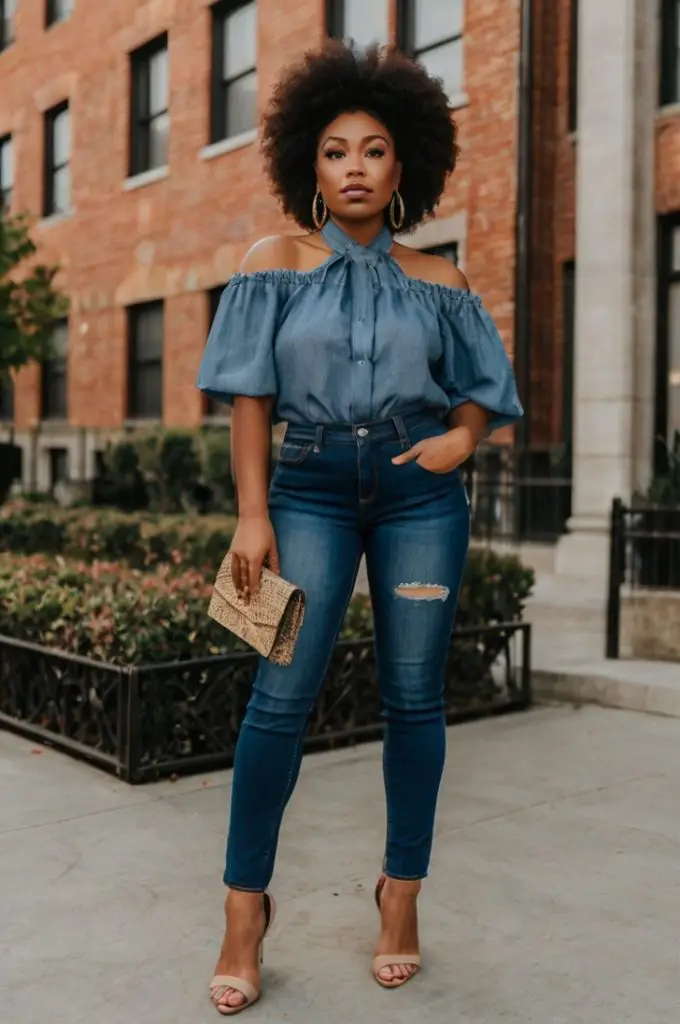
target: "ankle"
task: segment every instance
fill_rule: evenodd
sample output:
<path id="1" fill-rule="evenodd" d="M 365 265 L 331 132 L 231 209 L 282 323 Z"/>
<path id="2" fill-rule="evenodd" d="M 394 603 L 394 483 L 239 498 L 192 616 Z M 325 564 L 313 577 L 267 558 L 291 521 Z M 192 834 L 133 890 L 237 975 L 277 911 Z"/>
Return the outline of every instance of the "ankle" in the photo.
<path id="1" fill-rule="evenodd" d="M 404 880 L 396 879 L 386 876 L 381 895 L 381 899 L 385 899 L 389 901 L 415 901 L 420 893 L 422 886 L 422 880 Z"/>

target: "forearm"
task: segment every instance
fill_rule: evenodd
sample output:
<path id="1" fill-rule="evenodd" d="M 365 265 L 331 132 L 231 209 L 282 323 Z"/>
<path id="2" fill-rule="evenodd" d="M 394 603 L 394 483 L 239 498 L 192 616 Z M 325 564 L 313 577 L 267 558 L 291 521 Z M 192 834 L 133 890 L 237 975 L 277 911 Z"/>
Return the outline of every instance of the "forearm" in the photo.
<path id="1" fill-rule="evenodd" d="M 488 434 L 489 413 L 480 406 L 473 402 L 467 402 L 454 408 L 449 415 L 449 425 L 452 429 L 463 428 L 469 432 L 471 444 L 474 450 Z"/>
<path id="2" fill-rule="evenodd" d="M 271 418 L 272 400 L 239 396 L 234 399 L 231 421 L 232 464 L 238 499 L 238 513 L 241 518 L 268 515 L 268 496 L 271 449 Z"/>

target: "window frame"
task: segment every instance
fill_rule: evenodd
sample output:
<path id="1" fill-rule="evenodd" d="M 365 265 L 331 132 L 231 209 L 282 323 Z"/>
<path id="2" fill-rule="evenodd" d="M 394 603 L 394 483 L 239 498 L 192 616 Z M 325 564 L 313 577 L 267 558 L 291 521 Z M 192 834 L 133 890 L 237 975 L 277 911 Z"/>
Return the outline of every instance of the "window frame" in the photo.
<path id="1" fill-rule="evenodd" d="M 325 18 L 326 34 L 328 38 L 335 39 L 341 41 L 348 41 L 352 38 L 347 35 L 345 31 L 346 15 L 346 0 L 325 0 Z M 385 4 L 387 17 L 386 28 L 386 37 L 385 42 L 389 42 L 389 0 L 385 0 Z M 382 45 L 379 41 L 378 45 Z"/>
<path id="2" fill-rule="evenodd" d="M 8 133 L 0 138 L 0 210 L 4 209 L 8 212 L 11 207 L 14 188 L 15 175 L 14 170 L 14 142 L 12 133 Z M 6 144 L 10 146 L 12 169 L 12 181 L 8 188 L 5 184 L 2 178 L 2 152 Z M 7 193 L 9 193 L 9 199 L 7 199 Z"/>
<path id="3" fill-rule="evenodd" d="M 252 74 L 259 86 L 258 69 L 258 60 L 259 54 L 256 41 L 255 63 L 232 77 L 225 77 L 227 71 L 224 59 L 224 27 L 229 17 L 242 8 L 253 5 L 255 9 L 256 27 L 258 23 L 259 15 L 257 0 L 219 0 L 211 5 L 211 51 L 210 90 L 210 143 L 214 144 L 238 137 L 243 132 L 256 130 L 258 121 L 257 109 L 254 124 L 240 132 L 230 132 L 227 117 L 228 104 L 227 99 L 229 90 L 233 85 Z"/>
<path id="4" fill-rule="evenodd" d="M 399 47 L 413 60 L 420 60 L 421 56 L 453 43 L 460 42 L 462 51 L 461 66 L 463 73 L 459 91 L 448 99 L 455 101 L 456 97 L 464 92 L 465 65 L 464 57 L 465 19 L 465 5 L 463 1 L 463 17 L 460 31 L 449 36 L 440 37 L 437 41 L 419 49 L 415 46 L 416 24 L 416 0 L 397 0 L 397 35 Z"/>
<path id="5" fill-rule="evenodd" d="M 0 381 L 0 423 L 6 424 L 14 422 L 14 406 L 15 394 L 14 383 L 12 379 L 4 379 Z"/>
<path id="6" fill-rule="evenodd" d="M 579 52 L 578 40 L 579 28 L 579 16 L 580 0 L 571 0 L 569 22 L 568 67 L 567 127 L 568 134 L 576 133 L 578 122 L 578 74 Z"/>
<path id="7" fill-rule="evenodd" d="M 133 421 L 162 421 L 163 411 L 164 361 L 165 337 L 165 303 L 162 298 L 148 302 L 135 304 L 127 307 L 127 364 L 128 370 L 126 412 L 126 419 Z M 142 314 L 153 309 L 159 310 L 161 319 L 161 340 L 160 355 L 152 359 L 141 360 L 134 350 L 138 340 L 138 323 Z M 158 366 L 159 380 L 157 402 L 152 411 L 147 411 L 141 408 L 140 397 L 135 387 L 135 368 L 141 365 L 150 366 Z"/>
<path id="8" fill-rule="evenodd" d="M 165 168 L 169 165 L 169 151 L 166 151 L 164 164 L 151 165 L 151 126 L 157 119 L 166 116 L 168 120 L 168 144 L 170 129 L 170 61 L 168 32 L 160 34 L 129 53 L 130 99 L 129 155 L 128 164 L 129 175 L 133 177 L 138 175 Z M 165 50 L 168 67 L 167 95 L 165 99 L 166 105 L 162 111 L 151 112 L 151 61 L 153 57 Z"/>
<path id="9" fill-rule="evenodd" d="M 2 52 L 10 47 L 16 40 L 16 31 L 15 20 L 18 4 L 18 0 L 0 0 L 0 52 Z M 11 32 L 9 36 L 5 32 L 6 23 L 11 24 Z M 9 15 L 5 14 L 11 1 L 13 5 L 12 13 Z"/>
<path id="10" fill-rule="evenodd" d="M 675 231 L 680 232 L 680 211 L 659 218 L 657 245 L 658 249 L 657 258 L 658 271 L 657 282 L 657 340 L 654 415 L 655 420 L 653 462 L 655 471 L 659 472 L 665 469 L 669 434 L 668 416 L 669 412 L 669 359 L 670 325 L 669 312 L 671 287 L 680 283 L 680 269 L 673 270 L 673 243 Z"/>
<path id="11" fill-rule="evenodd" d="M 69 213 L 72 205 L 72 182 L 70 182 L 68 207 L 63 210 L 56 210 L 55 205 L 55 190 L 54 185 L 56 174 L 65 168 L 70 168 L 72 153 L 71 120 L 71 112 L 70 101 L 67 99 L 44 112 L 44 178 L 43 201 L 43 216 L 61 216 Z M 69 143 L 67 162 L 58 165 L 54 164 L 54 131 L 57 118 L 64 112 L 68 112 Z"/>
<path id="12" fill-rule="evenodd" d="M 68 421 L 68 359 L 69 325 L 67 317 L 54 322 L 53 331 L 63 328 L 65 332 L 64 354 L 48 356 L 41 365 L 41 421 Z"/>
<path id="13" fill-rule="evenodd" d="M 680 103 L 680 0 L 661 0 L 661 8 L 660 17 L 661 21 L 659 67 L 660 67 L 659 100 L 660 107 Z"/>
<path id="14" fill-rule="evenodd" d="M 71 9 L 66 13 L 61 15 L 58 8 L 59 0 L 46 0 L 45 13 L 45 27 L 48 28 L 66 21 L 72 16 L 75 5 L 75 0 L 71 0 Z"/>

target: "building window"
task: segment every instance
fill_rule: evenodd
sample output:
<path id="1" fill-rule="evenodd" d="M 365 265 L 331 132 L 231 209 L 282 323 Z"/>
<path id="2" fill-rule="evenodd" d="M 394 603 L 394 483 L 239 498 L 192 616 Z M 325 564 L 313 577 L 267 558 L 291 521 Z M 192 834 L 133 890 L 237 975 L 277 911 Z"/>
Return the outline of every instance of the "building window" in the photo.
<path id="1" fill-rule="evenodd" d="M 135 175 L 157 168 L 164 167 L 168 164 L 168 145 L 170 121 L 169 112 L 169 64 L 167 35 L 163 35 L 131 54 L 131 127 L 130 174 Z"/>
<path id="2" fill-rule="evenodd" d="M 578 81 L 578 36 L 579 6 L 580 0 L 571 0 L 569 34 L 569 42 L 568 53 L 569 57 L 568 80 L 568 132 L 575 132 L 577 127 Z"/>
<path id="3" fill-rule="evenodd" d="M 680 0 L 662 0 L 661 17 L 661 77 L 660 100 L 662 105 L 671 104 L 680 102 Z"/>
<path id="4" fill-rule="evenodd" d="M 67 482 L 69 478 L 69 454 L 67 449 L 63 448 L 48 448 L 49 468 L 49 481 L 50 491 L 53 492 L 58 484 L 63 482 Z"/>
<path id="5" fill-rule="evenodd" d="M 562 383 L 562 439 L 567 457 L 571 459 L 573 443 L 574 368 L 575 313 L 576 303 L 576 265 L 574 260 L 563 263 L 562 276 L 563 322 L 562 369 L 561 375 Z"/>
<path id="6" fill-rule="evenodd" d="M 46 25 L 49 27 L 54 24 L 68 19 L 73 11 L 75 0 L 47 0 L 46 15 Z"/>
<path id="7" fill-rule="evenodd" d="M 12 380 L 3 377 L 0 381 L 0 421 L 7 422 L 12 422 L 14 415 L 14 389 Z"/>
<path id="8" fill-rule="evenodd" d="M 14 181 L 14 161 L 12 137 L 6 136 L 0 140 L 0 210 L 10 210 Z"/>
<path id="9" fill-rule="evenodd" d="M 401 48 L 425 66 L 429 73 L 442 80 L 445 90 L 452 101 L 463 93 L 463 0 L 399 0 L 399 40 Z"/>
<path id="10" fill-rule="evenodd" d="M 209 290 L 207 294 L 209 315 L 209 325 L 212 327 L 217 311 L 221 297 L 226 286 L 221 285 Z M 204 416 L 209 417 L 224 415 L 226 412 L 224 405 L 217 400 L 208 395 L 204 395 Z"/>
<path id="11" fill-rule="evenodd" d="M 162 414 L 163 366 L 163 302 L 153 302 L 129 308 L 129 360 L 128 417 L 134 419 L 160 419 Z"/>
<path id="12" fill-rule="evenodd" d="M 43 362 L 42 371 L 42 386 L 41 403 L 43 420 L 67 420 L 67 359 L 68 337 L 68 322 L 64 320 L 57 323 L 53 330 L 50 356 Z"/>
<path id="13" fill-rule="evenodd" d="M 15 40 L 14 21 L 16 10 L 18 0 L 0 0 L 0 51 L 4 50 L 12 44 Z"/>
<path id="14" fill-rule="evenodd" d="M 456 241 L 428 248 L 423 251 L 433 255 L 437 255 L 447 259 L 456 266 L 458 266 L 459 252 L 458 244 Z"/>
<path id="15" fill-rule="evenodd" d="M 656 436 L 658 440 L 655 448 L 656 464 L 660 466 L 665 464 L 665 441 L 672 442 L 675 431 L 680 431 L 680 215 L 676 214 L 661 221 L 660 235 L 658 337 L 657 355 L 656 420 Z"/>
<path id="16" fill-rule="evenodd" d="M 44 215 L 65 214 L 71 209 L 71 177 L 70 162 L 71 140 L 69 104 L 65 102 L 45 113 L 45 190 Z"/>
<path id="17" fill-rule="evenodd" d="M 211 141 L 215 142 L 239 135 L 256 127 L 258 106 L 257 47 L 257 3 L 251 2 L 222 2 L 213 6 L 212 109 Z"/>
<path id="18" fill-rule="evenodd" d="M 389 33 L 388 8 L 388 0 L 327 0 L 327 30 L 330 37 L 365 46 L 375 43 L 383 44 L 387 42 Z"/>

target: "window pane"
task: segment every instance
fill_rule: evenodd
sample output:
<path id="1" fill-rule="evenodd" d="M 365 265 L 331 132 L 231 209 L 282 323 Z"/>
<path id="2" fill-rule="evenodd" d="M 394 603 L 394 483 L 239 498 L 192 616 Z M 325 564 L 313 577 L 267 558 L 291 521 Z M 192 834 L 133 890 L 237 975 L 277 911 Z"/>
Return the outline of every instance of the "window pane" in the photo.
<path id="1" fill-rule="evenodd" d="M 680 281 L 671 285 L 669 292 L 668 321 L 668 362 L 669 368 L 668 391 L 668 408 L 669 412 L 668 435 L 671 441 L 675 430 L 680 430 Z"/>
<path id="2" fill-rule="evenodd" d="M 68 163 L 70 154 L 70 119 L 68 107 L 62 111 L 54 118 L 52 130 L 53 134 L 53 166 L 59 166 Z"/>
<path id="3" fill-rule="evenodd" d="M 133 377 L 131 384 L 132 406 L 131 410 L 132 415 L 147 418 L 160 418 L 162 413 L 162 368 L 160 362 L 134 365 L 132 369 Z"/>
<path id="4" fill-rule="evenodd" d="M 227 81 L 256 66 L 257 60 L 257 4 L 252 2 L 238 9 L 226 17 L 224 22 L 223 57 L 224 76 Z"/>
<path id="5" fill-rule="evenodd" d="M 680 227 L 676 227 L 673 232 L 672 239 L 672 260 L 671 264 L 673 272 L 680 272 Z"/>
<path id="6" fill-rule="evenodd" d="M 50 475 L 50 484 L 52 488 L 59 482 L 68 480 L 68 450 L 59 448 L 49 449 Z"/>
<path id="7" fill-rule="evenodd" d="M 11 380 L 4 379 L 0 379 L 0 420 L 7 421 L 13 419 L 13 385 Z"/>
<path id="8" fill-rule="evenodd" d="M 137 363 L 158 360 L 162 359 L 163 341 L 163 319 L 161 306 L 136 311 L 133 329 L 133 362 Z"/>
<path id="9" fill-rule="evenodd" d="M 344 23 L 343 36 L 347 39 L 351 39 L 360 46 L 366 46 L 374 42 L 382 44 L 386 43 L 388 39 L 388 9 L 387 0 L 345 0 L 344 7 Z"/>
<path id="10" fill-rule="evenodd" d="M 52 209 L 48 212 L 57 214 L 70 212 L 71 202 L 71 178 L 70 167 L 67 165 L 56 170 L 53 174 L 53 202 Z"/>
<path id="11" fill-rule="evenodd" d="M 225 133 L 227 137 L 236 135 L 253 128 L 257 125 L 257 72 L 253 72 L 235 81 L 227 88 L 226 107 L 226 120 Z"/>
<path id="12" fill-rule="evenodd" d="M 166 48 L 153 54 L 149 60 L 149 74 L 150 84 L 149 111 L 150 117 L 168 110 L 168 52 Z"/>
<path id="13" fill-rule="evenodd" d="M 63 322 L 55 325 L 52 333 L 51 346 L 51 358 L 56 359 L 58 358 L 63 359 L 67 356 L 68 332 L 68 322 Z"/>
<path id="14" fill-rule="evenodd" d="M 440 41 L 462 33 L 463 27 L 463 0 L 415 0 L 415 36 L 414 41 L 416 50 L 430 46 Z"/>
<path id="15" fill-rule="evenodd" d="M 14 180 L 13 151 L 12 139 L 7 138 L 0 145 L 0 188 L 4 191 L 9 189 L 13 186 Z"/>
<path id="16" fill-rule="evenodd" d="M 418 60 L 425 66 L 429 73 L 443 80 L 445 92 L 452 100 L 463 91 L 462 38 L 451 43 L 438 47 L 418 56 Z"/>
<path id="17" fill-rule="evenodd" d="M 149 125 L 149 169 L 166 166 L 169 158 L 167 156 L 170 119 L 168 114 L 161 114 L 152 121 Z"/>

